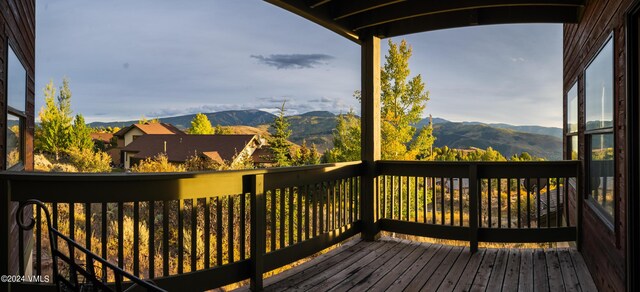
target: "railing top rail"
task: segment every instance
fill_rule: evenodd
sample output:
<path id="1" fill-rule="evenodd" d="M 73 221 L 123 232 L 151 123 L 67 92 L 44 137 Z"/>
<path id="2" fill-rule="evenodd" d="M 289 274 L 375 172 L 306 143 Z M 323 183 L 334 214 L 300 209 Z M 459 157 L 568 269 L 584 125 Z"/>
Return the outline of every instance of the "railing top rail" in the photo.
<path id="1" fill-rule="evenodd" d="M 504 162 L 465 162 L 417 161 L 379 161 L 376 165 L 377 175 L 423 176 L 446 177 L 450 177 L 469 178 L 469 167 L 473 165 L 477 167 L 477 174 L 479 178 L 502 178 L 535 177 L 575 177 L 582 162 L 578 161 L 548 161 Z"/>
<path id="2" fill-rule="evenodd" d="M 243 193 L 243 177 L 247 175 L 256 175 L 260 174 L 284 177 L 299 177 L 305 173 L 312 174 L 334 169 L 359 167 L 361 162 L 354 162 L 295 167 L 275 168 L 231 171 L 175 173 L 115 174 L 47 173 L 28 173 L 6 172 L 0 173 L 0 180 L 7 181 L 11 191 L 12 200 L 19 201 L 35 198 L 47 202 L 64 202 L 91 203 L 143 201 L 156 201 L 210 197 Z"/>

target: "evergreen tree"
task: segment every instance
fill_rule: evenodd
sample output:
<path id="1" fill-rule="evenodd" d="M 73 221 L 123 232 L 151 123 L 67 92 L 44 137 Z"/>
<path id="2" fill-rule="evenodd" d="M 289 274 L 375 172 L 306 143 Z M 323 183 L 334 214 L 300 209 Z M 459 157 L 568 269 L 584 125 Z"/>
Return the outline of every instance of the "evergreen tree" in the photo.
<path id="1" fill-rule="evenodd" d="M 82 115 L 78 114 L 75 118 L 72 128 L 70 146 L 73 148 L 77 148 L 78 150 L 93 149 L 94 146 L 91 137 L 91 129 L 86 126 L 85 121 Z"/>
<path id="2" fill-rule="evenodd" d="M 214 134 L 215 132 L 207 116 L 201 113 L 196 114 L 196 115 L 191 122 L 191 127 L 186 131 L 190 134 L 198 134 L 202 135 L 207 134 Z"/>
<path id="3" fill-rule="evenodd" d="M 427 128 L 421 130 L 427 132 L 417 135 L 421 139 L 412 145 L 408 145 L 413 139 L 416 130 L 415 126 L 419 121 L 429 99 L 429 92 L 425 90 L 425 86 L 420 74 L 408 80 L 410 74 L 409 65 L 409 60 L 412 54 L 412 50 L 403 39 L 398 46 L 389 39 L 389 50 L 384 67 L 381 73 L 381 111 L 382 159 L 400 160 L 407 159 L 416 159 L 416 154 L 423 153 L 430 147 L 434 140 L 431 131 Z M 419 147 L 423 149 L 407 149 L 407 145 L 414 147 Z"/>
<path id="4" fill-rule="evenodd" d="M 44 87 L 45 105 L 39 112 L 40 123 L 36 129 L 35 142 L 35 147 L 40 151 L 51 153 L 55 155 L 56 160 L 59 160 L 59 155 L 70 146 L 71 120 L 71 111 L 70 106 L 71 92 L 69 88 L 68 80 L 65 78 L 63 81 L 63 85 L 58 96 L 56 96 L 56 90 L 52 80 Z"/>
<path id="5" fill-rule="evenodd" d="M 278 114 L 274 120 L 273 124 L 270 125 L 273 130 L 273 134 L 269 142 L 269 143 L 274 154 L 274 158 L 276 161 L 276 166 L 282 167 L 283 166 L 291 166 L 290 143 L 288 140 L 291 134 L 291 130 L 289 130 L 289 123 L 284 115 L 285 111 L 285 102 L 283 102 L 282 106 Z"/>
<path id="6" fill-rule="evenodd" d="M 312 148 L 308 148 L 305 140 L 303 140 L 301 147 L 297 150 L 294 156 L 293 163 L 295 165 L 312 165 L 320 163 L 320 158 L 315 144 L 312 144 Z"/>

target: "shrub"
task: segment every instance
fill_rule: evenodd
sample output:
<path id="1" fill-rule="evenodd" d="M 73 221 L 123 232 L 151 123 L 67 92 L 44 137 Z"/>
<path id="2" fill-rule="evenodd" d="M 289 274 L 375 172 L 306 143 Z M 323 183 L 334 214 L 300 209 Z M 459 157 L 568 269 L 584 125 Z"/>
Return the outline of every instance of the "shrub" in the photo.
<path id="1" fill-rule="evenodd" d="M 166 154 L 161 153 L 152 158 L 148 158 L 140 162 L 136 165 L 134 165 L 131 169 L 132 172 L 182 172 L 187 171 L 183 165 L 170 163 Z"/>
<path id="2" fill-rule="evenodd" d="M 95 153 L 93 149 L 87 148 L 83 149 L 73 148 L 68 152 L 70 162 L 81 172 L 110 172 L 111 170 L 110 164 L 111 160 L 110 156 L 107 153 L 99 151 Z"/>

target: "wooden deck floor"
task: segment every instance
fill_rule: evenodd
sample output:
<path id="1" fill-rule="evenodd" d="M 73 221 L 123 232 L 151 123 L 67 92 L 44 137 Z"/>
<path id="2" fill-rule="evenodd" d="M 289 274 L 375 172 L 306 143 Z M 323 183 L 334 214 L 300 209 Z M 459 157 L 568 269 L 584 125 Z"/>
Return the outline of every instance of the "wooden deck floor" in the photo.
<path id="1" fill-rule="evenodd" d="M 572 248 L 544 249 L 482 249 L 472 255 L 467 248 L 435 244 L 413 242 L 388 238 L 383 238 L 375 242 L 366 242 L 355 239 L 302 265 L 265 280 L 265 291 L 441 291 L 593 291 L 597 290 L 580 254 Z"/>

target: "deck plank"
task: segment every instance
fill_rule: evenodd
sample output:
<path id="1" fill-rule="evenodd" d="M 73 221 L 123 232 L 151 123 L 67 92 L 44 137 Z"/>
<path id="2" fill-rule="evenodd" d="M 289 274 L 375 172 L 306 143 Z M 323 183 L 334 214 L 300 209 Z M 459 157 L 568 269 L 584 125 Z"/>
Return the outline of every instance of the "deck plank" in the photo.
<path id="1" fill-rule="evenodd" d="M 580 282 L 580 285 L 583 292 L 594 292 L 598 291 L 597 287 L 596 287 L 592 277 L 582 257 L 578 251 L 574 249 L 570 249 L 569 252 L 571 256 L 574 266 L 577 275 Z"/>
<path id="2" fill-rule="evenodd" d="M 528 292 L 534 290 L 534 270 L 533 255 L 533 251 L 529 249 L 521 250 L 520 273 L 518 283 L 518 291 Z M 508 289 L 504 291 L 509 291 Z"/>
<path id="3" fill-rule="evenodd" d="M 456 261 L 453 266 L 449 271 L 447 275 L 442 281 L 437 291 L 451 291 L 453 290 L 463 274 L 463 272 L 474 256 L 476 256 L 479 252 L 474 253 L 476 254 L 471 254 L 469 248 L 465 248 L 460 255 Z M 475 274 L 475 270 L 473 273 Z"/>
<path id="4" fill-rule="evenodd" d="M 362 267 L 373 261 L 377 258 L 383 256 L 386 252 L 390 250 L 395 246 L 402 244 L 401 242 L 395 242 L 387 241 L 380 248 L 370 251 L 368 254 L 354 262 L 342 265 L 340 268 L 331 269 L 317 275 L 312 278 L 297 285 L 290 290 L 293 291 L 325 291 L 341 282 L 342 280 L 356 272 Z"/>
<path id="5" fill-rule="evenodd" d="M 366 282 L 366 280 L 370 278 L 379 279 L 381 275 L 385 275 L 390 269 L 394 267 L 403 259 L 413 252 L 420 244 L 414 242 L 410 242 L 407 244 L 399 244 L 395 246 L 390 250 L 367 265 L 363 267 L 342 281 L 337 285 L 333 287 L 329 287 L 324 284 L 326 290 L 337 291 L 347 291 L 361 282 Z"/>
<path id="6" fill-rule="evenodd" d="M 472 283 L 485 255 L 486 251 L 485 249 L 481 249 L 477 251 L 479 252 L 474 253 L 464 269 L 462 273 L 458 282 L 452 290 L 456 292 L 463 291 L 469 291 L 471 287 Z M 446 287 L 442 287 L 443 291 L 447 291 Z"/>
<path id="7" fill-rule="evenodd" d="M 565 291 L 565 287 L 562 275 L 562 272 L 558 258 L 557 253 L 555 249 L 546 249 L 544 251 L 546 259 L 549 283 L 549 287 L 550 291 Z"/>
<path id="8" fill-rule="evenodd" d="M 566 291 L 572 292 L 581 291 L 580 285 L 572 262 L 571 257 L 567 249 L 563 248 L 564 249 L 557 249 L 557 253 L 559 260 L 562 273 L 565 285 Z"/>
<path id="9" fill-rule="evenodd" d="M 375 250 L 386 243 L 382 241 L 369 243 L 361 243 L 347 248 L 347 253 L 341 252 L 339 256 L 329 258 L 323 261 L 318 264 L 305 269 L 304 268 L 298 273 L 293 276 L 274 283 L 265 287 L 264 291 L 281 291 L 297 285 L 297 284 L 315 276 L 320 273 L 330 270 L 332 270 L 337 266 L 353 263 L 373 250 Z"/>
<path id="10" fill-rule="evenodd" d="M 417 242 L 388 238 L 383 238 L 377 241 L 367 242 L 353 239 L 336 248 L 276 276 L 265 279 L 267 291 L 447 291 L 598 291 L 580 253 L 572 248 L 526 249 L 481 249 L 472 255 L 468 248 Z M 244 286 L 235 291 L 248 291 L 248 286 Z"/>
<path id="11" fill-rule="evenodd" d="M 505 291 L 516 291 L 518 287 L 519 276 L 520 272 L 521 258 L 521 254 L 519 249 L 509 249 L 508 251 L 509 257 L 506 271 L 505 276 L 504 285 L 502 289 Z"/>
<path id="12" fill-rule="evenodd" d="M 390 286 L 387 288 L 390 290 L 404 290 L 417 274 L 418 275 L 425 267 L 430 266 L 437 267 L 444 259 L 451 249 L 451 246 L 439 246 L 438 250 L 435 250 L 433 255 L 428 262 L 422 262 L 418 261 L 412 264 L 408 269 L 404 271 L 400 271 L 401 274 L 397 276 Z M 428 274 L 424 274 L 428 279 L 430 273 Z M 375 291 L 375 285 L 374 288 Z"/>
<path id="13" fill-rule="evenodd" d="M 546 262 L 546 256 L 543 249 L 536 249 L 533 256 L 534 264 L 534 291 L 539 292 L 545 292 L 549 291 L 549 283 L 548 272 Z"/>
<path id="14" fill-rule="evenodd" d="M 461 254 L 464 248 L 460 246 L 452 248 L 443 261 L 437 266 L 433 272 L 426 274 L 428 273 L 419 272 L 417 278 L 415 276 L 413 280 L 404 291 L 413 292 L 426 290 L 431 291 L 437 290 L 437 289 L 443 281 Z M 430 275 L 426 281 L 426 275 Z M 426 266 L 423 270 L 427 270 Z"/>
<path id="15" fill-rule="evenodd" d="M 502 287 L 503 283 L 505 280 L 505 276 L 507 269 L 507 264 L 509 264 L 511 269 L 513 269 L 512 258 L 508 249 L 501 249 L 497 252 L 495 263 L 491 272 L 491 273 L 487 288 L 487 291 L 499 291 Z"/>
<path id="16" fill-rule="evenodd" d="M 387 290 L 400 275 L 404 272 L 411 269 L 415 269 L 414 265 L 426 264 L 436 253 L 441 247 L 441 245 L 433 245 L 424 243 L 408 256 L 404 259 L 380 279 L 369 278 L 366 282 L 357 284 L 359 285 L 353 287 L 355 291 L 366 291 L 370 290 L 383 291 Z"/>
<path id="17" fill-rule="evenodd" d="M 494 265 L 497 253 L 497 249 L 487 249 L 487 250 L 481 264 L 479 269 L 473 281 L 470 291 L 485 291 Z"/>
<path id="18" fill-rule="evenodd" d="M 362 240 L 359 238 L 352 238 L 341 243 L 340 246 L 332 250 L 317 256 L 301 265 L 300 268 L 292 268 L 272 276 L 264 279 L 264 286 L 267 287 L 277 282 L 284 280 L 293 276 L 306 270 L 307 269 L 303 267 L 312 267 L 321 264 L 323 261 L 328 260 L 333 257 L 340 256 L 337 260 L 341 260 L 351 255 L 354 251 L 358 250 L 352 246 L 359 244 Z M 359 246 L 358 248 L 363 247 Z"/>

